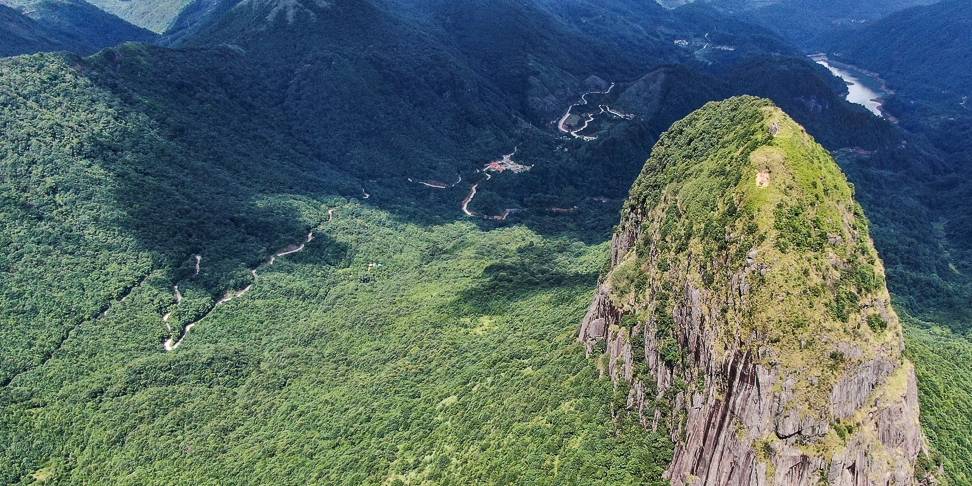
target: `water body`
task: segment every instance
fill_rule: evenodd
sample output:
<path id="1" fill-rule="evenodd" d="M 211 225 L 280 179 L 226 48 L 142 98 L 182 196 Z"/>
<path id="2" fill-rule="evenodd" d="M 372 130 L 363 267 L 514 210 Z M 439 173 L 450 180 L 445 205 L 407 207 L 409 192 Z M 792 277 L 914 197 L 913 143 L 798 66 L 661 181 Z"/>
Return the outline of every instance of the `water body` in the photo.
<path id="1" fill-rule="evenodd" d="M 874 74 L 849 65 L 832 61 L 825 54 L 814 54 L 809 56 L 812 60 L 828 69 L 831 73 L 840 78 L 848 85 L 848 92 L 846 99 L 850 102 L 862 105 L 878 117 L 887 118 L 881 109 L 884 98 L 893 93 L 886 86 L 883 80 Z"/>

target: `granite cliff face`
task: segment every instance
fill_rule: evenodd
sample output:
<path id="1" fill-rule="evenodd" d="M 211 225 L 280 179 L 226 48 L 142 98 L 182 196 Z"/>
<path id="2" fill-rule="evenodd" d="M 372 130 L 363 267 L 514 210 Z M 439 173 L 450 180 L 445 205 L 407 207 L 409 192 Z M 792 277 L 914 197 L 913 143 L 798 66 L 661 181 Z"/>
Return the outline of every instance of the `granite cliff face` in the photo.
<path id="1" fill-rule="evenodd" d="M 924 451 L 913 366 L 902 358 L 902 333 L 885 285 L 883 268 L 869 236 L 867 223 L 847 181 L 830 156 L 804 130 L 768 101 L 745 96 L 707 105 L 676 124 L 660 140 L 632 191 L 613 239 L 611 264 L 580 327 L 579 338 L 627 400 L 616 413 L 635 414 L 645 427 L 667 426 L 677 447 L 667 474 L 674 485 L 817 485 L 915 484 L 915 463 Z"/>

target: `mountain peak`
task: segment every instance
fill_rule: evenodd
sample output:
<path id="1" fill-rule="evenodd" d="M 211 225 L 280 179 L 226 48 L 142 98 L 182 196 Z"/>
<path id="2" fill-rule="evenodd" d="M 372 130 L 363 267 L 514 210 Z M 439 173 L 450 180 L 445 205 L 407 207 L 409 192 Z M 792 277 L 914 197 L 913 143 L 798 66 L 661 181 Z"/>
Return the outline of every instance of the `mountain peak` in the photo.
<path id="1" fill-rule="evenodd" d="M 612 264 L 581 327 L 580 336 L 590 353 L 602 349 L 607 358 L 604 370 L 626 397 L 624 408 L 649 427 L 668 422 L 677 448 L 667 474 L 676 485 L 701 480 L 708 484 L 798 484 L 814 484 L 822 474 L 833 484 L 859 484 L 859 480 L 882 479 L 878 483 L 910 484 L 914 478 L 914 464 L 924 445 L 918 422 L 916 382 L 912 366 L 903 360 L 901 327 L 885 286 L 883 267 L 871 241 L 866 220 L 849 184 L 829 154 L 787 115 L 764 99 L 740 97 L 709 104 L 674 125 L 659 141 L 631 193 L 613 241 Z M 668 417 L 652 404 L 659 397 L 676 404 Z"/>

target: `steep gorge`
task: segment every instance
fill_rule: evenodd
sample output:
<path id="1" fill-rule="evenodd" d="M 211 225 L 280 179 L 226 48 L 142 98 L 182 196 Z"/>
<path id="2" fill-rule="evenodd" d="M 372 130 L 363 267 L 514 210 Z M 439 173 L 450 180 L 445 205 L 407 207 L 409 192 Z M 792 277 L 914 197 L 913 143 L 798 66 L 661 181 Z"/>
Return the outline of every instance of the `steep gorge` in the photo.
<path id="1" fill-rule="evenodd" d="M 914 366 L 902 357 L 902 330 L 886 289 L 883 266 L 871 241 L 868 224 L 848 182 L 829 154 L 789 117 L 765 99 L 740 97 L 707 105 L 674 125 L 659 141 L 629 196 L 613 239 L 611 264 L 580 327 L 579 338 L 617 389 L 614 415 L 633 414 L 645 428 L 668 427 L 677 448 L 666 475 L 675 484 L 740 485 L 763 484 L 809 485 L 912 484 L 919 482 L 915 471 L 926 447 L 920 426 Z"/>

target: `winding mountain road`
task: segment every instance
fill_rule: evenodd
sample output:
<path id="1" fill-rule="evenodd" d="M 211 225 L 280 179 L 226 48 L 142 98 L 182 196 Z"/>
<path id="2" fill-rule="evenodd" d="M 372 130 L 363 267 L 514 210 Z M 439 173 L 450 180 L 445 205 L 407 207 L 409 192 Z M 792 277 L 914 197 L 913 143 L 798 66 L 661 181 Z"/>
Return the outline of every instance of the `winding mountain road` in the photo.
<path id="1" fill-rule="evenodd" d="M 273 266 L 278 257 L 283 257 L 304 251 L 307 244 L 314 240 L 314 232 L 310 231 L 301 243 L 289 245 L 271 255 L 268 262 L 250 270 L 254 282 L 239 290 L 231 290 L 227 292 L 206 312 L 199 318 L 187 324 L 178 338 L 170 337 L 163 343 L 163 347 L 166 352 L 170 352 L 180 347 L 195 326 L 205 319 L 217 308 L 248 293 L 254 286 L 258 277 L 257 270 L 262 266 Z M 177 284 L 174 288 L 176 297 L 176 306 L 181 302 L 182 297 Z M 163 317 L 163 321 L 171 334 L 171 327 L 167 322 L 172 314 L 172 310 Z M 328 209 L 328 222 L 333 220 L 335 209 Z M 202 259 L 197 255 L 196 276 L 199 272 L 199 263 Z"/>
<path id="2" fill-rule="evenodd" d="M 580 101 L 569 106 L 569 107 L 558 123 L 558 129 L 562 132 L 570 135 L 575 138 L 585 141 L 589 141 L 596 140 L 597 137 L 593 137 L 580 135 L 580 132 L 584 131 L 595 118 L 595 114 L 589 113 L 586 115 L 585 120 L 581 127 L 574 130 L 571 130 L 566 126 L 574 108 L 588 105 L 587 95 L 598 94 L 605 95 L 610 94 L 616 84 L 612 82 L 607 91 L 590 91 L 582 94 Z M 600 105 L 601 110 L 599 114 L 605 112 L 604 106 Z"/>
<path id="3" fill-rule="evenodd" d="M 468 206 L 472 201 L 476 194 L 478 189 L 479 183 L 477 183 L 472 185 L 469 193 L 463 201 L 461 207 L 463 212 L 466 216 L 473 217 L 477 215 L 474 212 L 470 211 Z M 487 181 L 490 177 L 487 172 Z"/>
<path id="4" fill-rule="evenodd" d="M 461 174 L 458 174 L 458 178 L 456 182 L 450 184 L 436 180 L 423 181 L 421 180 L 416 180 L 410 177 L 407 178 L 407 181 L 411 183 L 416 183 L 430 188 L 437 189 L 448 189 L 454 187 L 462 182 L 463 179 Z"/>

